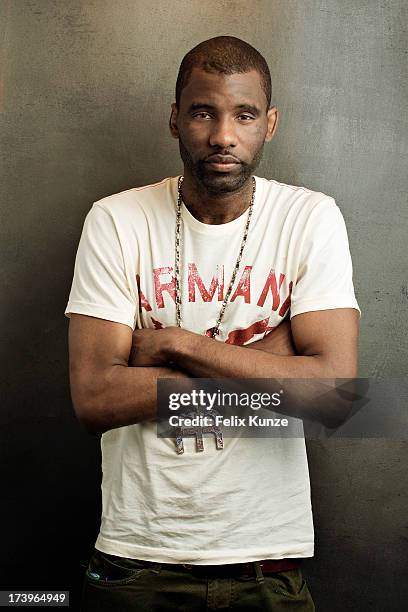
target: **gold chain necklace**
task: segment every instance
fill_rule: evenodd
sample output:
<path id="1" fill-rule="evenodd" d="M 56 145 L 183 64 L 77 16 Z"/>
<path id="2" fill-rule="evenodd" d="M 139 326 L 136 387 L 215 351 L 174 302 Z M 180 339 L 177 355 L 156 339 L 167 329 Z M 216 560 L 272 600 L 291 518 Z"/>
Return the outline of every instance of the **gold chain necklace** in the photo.
<path id="1" fill-rule="evenodd" d="M 178 194 L 176 214 L 175 245 L 175 292 L 176 314 L 176 325 L 181 328 L 181 308 L 182 302 L 181 291 L 180 268 L 181 234 L 182 186 L 184 177 L 180 176 L 178 180 Z M 239 252 L 227 291 L 224 298 L 215 326 L 211 331 L 211 338 L 215 338 L 220 332 L 220 326 L 224 316 L 225 312 L 241 262 L 244 249 L 246 244 L 252 215 L 256 189 L 256 183 L 254 177 L 252 179 L 252 191 L 251 200 L 249 205 L 247 219 L 243 235 Z"/>
<path id="2" fill-rule="evenodd" d="M 214 420 L 212 425 L 192 427 L 180 426 L 175 428 L 175 439 L 176 451 L 179 455 L 184 453 L 183 436 L 195 436 L 197 452 L 204 452 L 204 447 L 203 434 L 208 433 L 212 433 L 215 437 L 216 449 L 221 451 L 224 447 L 223 435 L 220 427 L 216 425 Z M 181 190 L 184 177 L 180 176 L 178 180 L 178 194 L 176 216 L 175 245 L 175 291 L 176 313 L 176 321 L 177 327 L 181 328 L 181 307 L 182 303 L 180 273 L 181 231 L 181 220 L 182 198 Z M 211 331 L 211 338 L 215 338 L 219 333 L 220 327 L 233 287 L 239 269 L 247 239 L 255 199 L 256 183 L 253 177 L 251 201 L 250 201 L 246 223 L 239 252 L 227 291 L 224 298 L 215 326 Z"/>

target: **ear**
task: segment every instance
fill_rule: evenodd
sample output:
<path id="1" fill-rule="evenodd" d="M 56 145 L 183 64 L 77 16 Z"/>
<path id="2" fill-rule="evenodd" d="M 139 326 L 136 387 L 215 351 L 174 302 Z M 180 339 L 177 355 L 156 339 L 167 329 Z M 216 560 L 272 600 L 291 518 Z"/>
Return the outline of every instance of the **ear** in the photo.
<path id="1" fill-rule="evenodd" d="M 177 125 L 178 109 L 176 103 L 171 104 L 171 113 L 169 121 L 169 126 L 170 132 L 173 138 L 178 139 L 179 137 L 178 127 Z"/>
<path id="2" fill-rule="evenodd" d="M 271 141 L 276 131 L 278 123 L 279 117 L 279 113 L 276 107 L 271 107 L 267 112 L 267 123 L 268 121 L 267 133 L 265 137 L 265 142 Z"/>

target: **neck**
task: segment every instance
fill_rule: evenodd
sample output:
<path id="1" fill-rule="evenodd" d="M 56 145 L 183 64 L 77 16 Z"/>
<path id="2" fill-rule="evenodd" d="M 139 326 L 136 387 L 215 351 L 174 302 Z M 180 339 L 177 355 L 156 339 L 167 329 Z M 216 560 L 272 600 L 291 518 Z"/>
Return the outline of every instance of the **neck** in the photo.
<path id="1" fill-rule="evenodd" d="M 209 193 L 202 185 L 198 185 L 196 181 L 186 173 L 184 179 L 182 186 L 182 196 L 184 204 L 192 215 L 198 220 L 203 223 L 216 225 L 230 222 L 242 215 L 248 208 L 251 202 L 252 190 L 252 177 L 249 178 L 240 189 L 234 192 L 217 194 Z"/>

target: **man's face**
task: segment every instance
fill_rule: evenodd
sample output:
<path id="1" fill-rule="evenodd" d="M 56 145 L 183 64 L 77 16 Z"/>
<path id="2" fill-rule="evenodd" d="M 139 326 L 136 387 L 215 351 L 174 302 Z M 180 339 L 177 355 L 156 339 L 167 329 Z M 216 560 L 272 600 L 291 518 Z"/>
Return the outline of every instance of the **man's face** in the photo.
<path id="1" fill-rule="evenodd" d="M 267 110 L 266 96 L 262 88 L 261 77 L 257 71 L 227 75 L 216 73 L 209 73 L 199 68 L 194 68 L 187 84 L 181 93 L 179 108 L 173 103 L 170 124 L 172 135 L 179 140 L 180 153 L 185 167 L 185 176 L 189 175 L 208 192 L 213 194 L 233 192 L 239 190 L 251 176 L 261 160 L 264 143 L 272 138 L 277 117 L 277 112 L 275 108 Z"/>

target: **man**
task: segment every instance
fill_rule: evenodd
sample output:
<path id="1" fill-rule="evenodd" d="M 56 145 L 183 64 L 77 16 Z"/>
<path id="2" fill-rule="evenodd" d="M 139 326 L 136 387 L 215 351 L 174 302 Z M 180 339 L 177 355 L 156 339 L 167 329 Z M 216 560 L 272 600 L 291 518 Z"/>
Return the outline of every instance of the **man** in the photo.
<path id="1" fill-rule="evenodd" d="M 83 610 L 314 610 L 313 602 L 301 574 L 300 559 L 313 556 L 313 531 L 305 444 L 302 438 L 282 439 L 227 438 L 220 450 L 211 438 L 206 438 L 204 453 L 196 452 L 194 439 L 185 437 L 183 454 L 173 440 L 156 436 L 156 385 L 159 378 L 205 377 L 226 378 L 344 378 L 356 376 L 358 309 L 353 290 L 351 262 L 343 219 L 333 200 L 323 194 L 254 177 L 265 144 L 274 136 L 279 112 L 271 103 L 271 79 L 266 61 L 253 47 L 235 37 L 217 37 L 199 44 L 186 55 L 180 67 L 170 121 L 171 135 L 178 140 L 184 167 L 183 177 L 169 178 L 157 184 L 123 192 L 96 202 L 86 219 L 78 251 L 73 283 L 66 314 L 71 317 L 69 334 L 71 389 L 76 414 L 90 431 L 102 433 L 103 505 L 101 528 L 84 582 Z"/>

